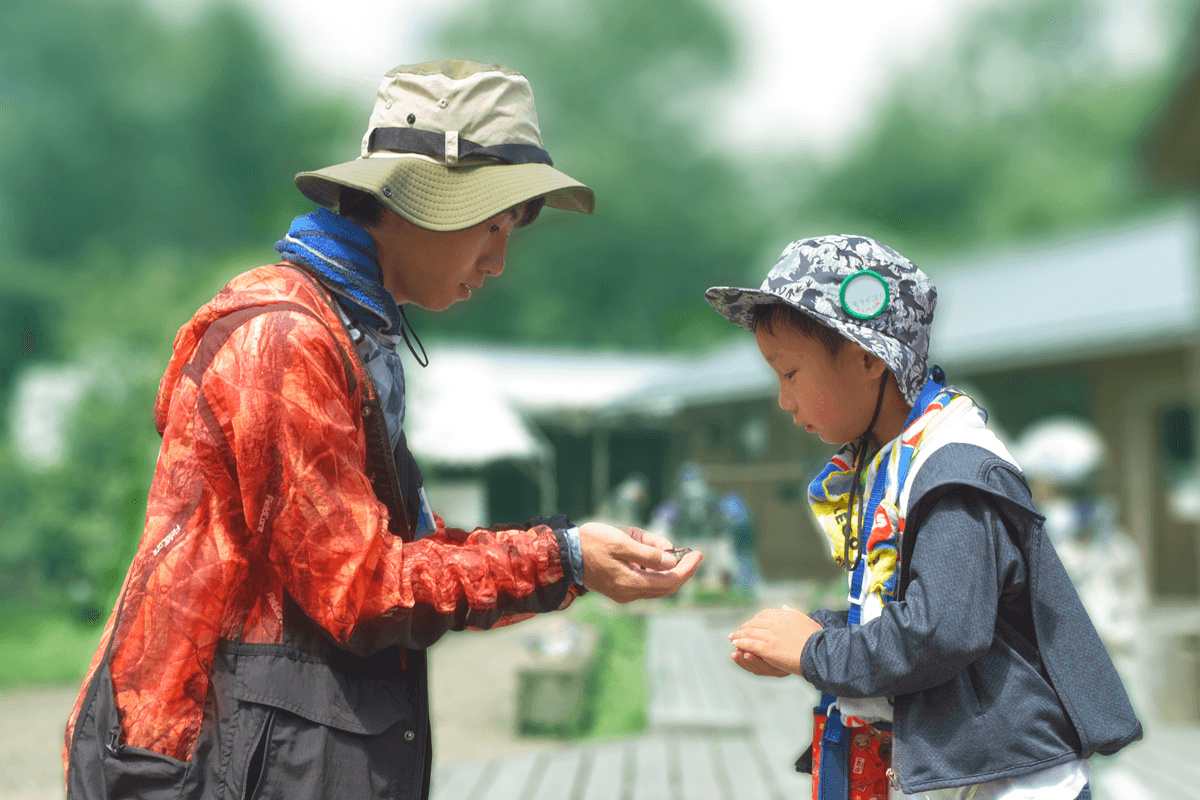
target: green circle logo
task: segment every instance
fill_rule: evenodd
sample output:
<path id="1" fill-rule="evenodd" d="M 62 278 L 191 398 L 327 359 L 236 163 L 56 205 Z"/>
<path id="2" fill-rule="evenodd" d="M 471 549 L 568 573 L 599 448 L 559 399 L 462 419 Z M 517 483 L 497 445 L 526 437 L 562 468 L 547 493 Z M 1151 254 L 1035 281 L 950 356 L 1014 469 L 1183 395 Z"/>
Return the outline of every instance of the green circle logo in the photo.
<path id="1" fill-rule="evenodd" d="M 873 319 L 881 314 L 886 308 L 890 298 L 890 291 L 887 283 L 882 276 L 870 269 L 862 269 L 848 276 L 842 283 L 840 289 L 840 299 L 843 310 L 853 318 L 861 320 Z"/>

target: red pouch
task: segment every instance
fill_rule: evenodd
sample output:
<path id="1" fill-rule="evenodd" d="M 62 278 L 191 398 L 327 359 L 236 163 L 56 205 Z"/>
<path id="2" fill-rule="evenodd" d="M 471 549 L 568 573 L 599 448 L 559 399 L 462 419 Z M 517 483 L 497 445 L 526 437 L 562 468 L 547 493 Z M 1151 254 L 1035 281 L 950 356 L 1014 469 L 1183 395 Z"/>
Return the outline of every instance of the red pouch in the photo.
<path id="1" fill-rule="evenodd" d="M 888 800 L 890 761 L 892 746 L 892 733 L 890 725 L 872 725 L 843 728 L 839 743 L 823 742 L 825 730 L 831 708 L 814 708 L 814 732 L 812 754 L 812 774 L 813 800 L 825 800 L 820 791 L 821 754 L 823 745 L 847 748 L 845 763 L 848 781 L 848 800 Z"/>

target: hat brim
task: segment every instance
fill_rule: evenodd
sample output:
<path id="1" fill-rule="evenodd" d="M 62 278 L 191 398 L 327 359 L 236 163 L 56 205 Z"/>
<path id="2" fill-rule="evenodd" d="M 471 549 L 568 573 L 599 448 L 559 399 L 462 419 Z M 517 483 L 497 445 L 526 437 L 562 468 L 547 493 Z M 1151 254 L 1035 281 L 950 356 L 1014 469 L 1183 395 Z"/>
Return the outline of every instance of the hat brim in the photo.
<path id="1" fill-rule="evenodd" d="M 790 306 L 882 359 L 895 376 L 903 394 L 909 403 L 914 403 L 921 389 L 927 358 L 905 343 L 888 337 L 864 324 L 827 317 L 811 309 L 797 305 L 771 292 L 735 287 L 712 287 L 705 292 L 705 299 L 715 310 L 727 319 L 745 329 L 752 330 L 752 311 L 755 306 L 774 304 Z M 885 337 L 895 344 L 885 347 Z"/>
<path id="2" fill-rule="evenodd" d="M 705 292 L 705 298 L 711 307 L 728 320 L 747 330 L 752 330 L 752 309 L 756 306 L 772 304 L 792 305 L 777 295 L 765 291 L 735 287 L 712 287 Z M 806 313 L 804 309 L 798 309 Z"/>
<path id="3" fill-rule="evenodd" d="M 307 197 L 322 206 L 333 208 L 337 206 L 341 186 L 369 192 L 394 211 L 420 227 L 436 231 L 451 231 L 470 227 L 531 199 L 544 197 L 548 206 L 588 214 L 594 212 L 594 193 L 590 188 L 546 164 L 532 163 L 511 165 L 491 163 L 451 167 L 421 158 L 374 157 L 358 159 L 319 170 L 299 173 L 295 178 L 295 186 Z"/>

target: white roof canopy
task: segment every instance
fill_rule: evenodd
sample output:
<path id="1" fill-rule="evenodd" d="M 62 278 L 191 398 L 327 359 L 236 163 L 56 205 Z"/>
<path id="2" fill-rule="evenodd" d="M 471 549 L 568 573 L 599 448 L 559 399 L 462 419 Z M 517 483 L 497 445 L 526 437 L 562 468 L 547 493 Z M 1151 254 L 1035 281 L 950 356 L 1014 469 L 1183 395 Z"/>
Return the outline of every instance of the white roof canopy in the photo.
<path id="1" fill-rule="evenodd" d="M 419 458 L 444 465 L 471 466 L 504 459 L 539 460 L 549 455 L 548 446 L 526 420 L 531 414 L 588 412 L 638 389 L 677 360 L 667 357 L 529 348 L 509 348 L 466 345 L 444 345 L 429 347 L 429 366 L 423 369 L 409 361 L 405 368 L 408 404 L 405 429 L 410 447 Z"/>

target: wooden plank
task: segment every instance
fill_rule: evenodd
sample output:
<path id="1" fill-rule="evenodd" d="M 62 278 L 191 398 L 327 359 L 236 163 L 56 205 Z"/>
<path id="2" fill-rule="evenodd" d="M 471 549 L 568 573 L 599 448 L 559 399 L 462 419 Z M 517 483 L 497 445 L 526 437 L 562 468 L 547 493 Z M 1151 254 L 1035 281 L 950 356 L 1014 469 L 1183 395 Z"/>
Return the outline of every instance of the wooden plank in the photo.
<path id="1" fill-rule="evenodd" d="M 633 753 L 627 754 L 627 758 L 632 758 L 632 779 L 627 796 L 630 800 L 678 800 L 678 795 L 672 792 L 669 780 L 669 766 L 666 740 L 663 736 L 651 734 L 634 741 Z"/>
<path id="2" fill-rule="evenodd" d="M 628 800 L 631 789 L 626 787 L 632 783 L 632 755 L 636 746 L 626 742 L 599 744 L 586 749 L 585 761 L 586 776 L 582 778 L 578 800 Z M 629 781 L 625 781 L 627 768 Z"/>
<path id="3" fill-rule="evenodd" d="M 574 797 L 581 790 L 580 773 L 584 762 L 582 748 L 573 748 L 547 753 L 545 767 L 532 791 L 523 796 L 522 800 L 527 797 L 531 800 L 563 800 Z"/>
<path id="4" fill-rule="evenodd" d="M 720 643 L 720 633 L 709 628 L 700 614 L 685 612 L 651 618 L 648 645 L 649 676 L 651 688 L 649 715 L 651 729 L 660 732 L 692 729 L 707 730 L 748 730 L 752 722 L 731 691 L 728 669 L 722 666 L 715 649 Z"/>
<path id="5" fill-rule="evenodd" d="M 811 710 L 820 697 L 817 690 L 799 677 L 775 678 L 764 678 L 742 670 L 729 659 L 726 652 L 721 652 L 720 657 L 729 674 L 731 691 L 744 705 L 756 728 L 766 727 L 775 733 L 780 747 L 797 748 L 796 755 L 811 741 L 812 718 Z"/>
<path id="6" fill-rule="evenodd" d="M 531 780 L 535 779 L 534 771 L 545 754 L 525 753 L 505 758 L 492 760 L 496 768 L 485 773 L 486 781 L 482 779 L 470 796 L 470 800 L 513 800 L 524 797 Z"/>
<path id="7" fill-rule="evenodd" d="M 431 800 L 468 800 L 490 763 L 487 759 L 476 761 L 440 765 L 434 768 L 431 784 Z"/>
<path id="8" fill-rule="evenodd" d="M 752 750 L 754 741 L 748 737 L 738 737 L 731 736 L 715 739 L 716 758 L 722 766 L 732 788 L 732 796 L 738 798 L 762 798 L 766 800 L 784 800 L 771 769 L 764 769 L 762 759 L 756 758 Z M 797 798 L 805 795 L 790 795 Z"/>
<path id="9" fill-rule="evenodd" d="M 678 778 L 671 783 L 678 787 L 683 800 L 735 800 L 734 796 L 728 793 L 728 782 L 722 770 L 719 774 L 714 762 L 711 744 L 718 738 L 714 735 L 692 734 L 682 734 L 672 739 L 678 765 Z"/>
<path id="10" fill-rule="evenodd" d="M 784 797 L 800 797 L 811 796 L 811 778 L 806 774 L 796 772 L 794 766 L 796 759 L 811 742 L 811 733 L 808 740 L 801 743 L 781 740 L 767 728 L 761 726 L 748 741 L 752 755 L 759 763 L 764 773 L 770 775 Z"/>

